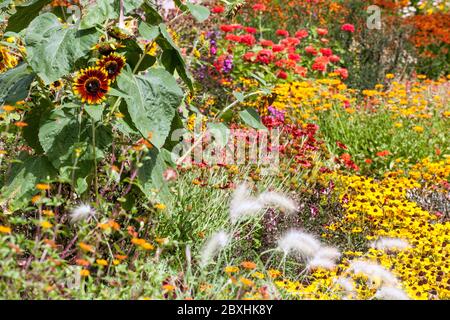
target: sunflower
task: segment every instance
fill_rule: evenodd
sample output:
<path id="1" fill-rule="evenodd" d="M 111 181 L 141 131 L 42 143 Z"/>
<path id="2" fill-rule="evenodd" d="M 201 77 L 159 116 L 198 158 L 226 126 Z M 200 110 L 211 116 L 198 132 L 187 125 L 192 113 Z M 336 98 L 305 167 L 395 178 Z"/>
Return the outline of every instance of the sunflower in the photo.
<path id="1" fill-rule="evenodd" d="M 0 72 L 3 72 L 10 68 L 12 68 L 16 66 L 18 62 L 17 58 L 5 47 L 0 46 Z"/>
<path id="2" fill-rule="evenodd" d="M 61 80 L 58 80 L 54 81 L 54 82 L 50 84 L 50 88 L 51 90 L 57 92 L 55 91 L 60 91 L 63 87 L 63 82 Z"/>
<path id="3" fill-rule="evenodd" d="M 111 53 L 111 54 L 103 58 L 97 62 L 97 65 L 101 68 L 105 69 L 108 74 L 108 78 L 112 81 L 116 80 L 115 79 L 120 73 L 125 64 L 126 61 L 124 57 L 116 53 Z"/>
<path id="4" fill-rule="evenodd" d="M 80 70 L 78 75 L 74 81 L 73 88 L 74 93 L 80 96 L 83 102 L 87 102 L 89 104 L 97 104 L 104 100 L 106 94 L 109 90 L 110 81 L 108 78 L 108 74 L 106 70 L 102 68 L 98 67 L 89 67 L 89 68 Z"/>

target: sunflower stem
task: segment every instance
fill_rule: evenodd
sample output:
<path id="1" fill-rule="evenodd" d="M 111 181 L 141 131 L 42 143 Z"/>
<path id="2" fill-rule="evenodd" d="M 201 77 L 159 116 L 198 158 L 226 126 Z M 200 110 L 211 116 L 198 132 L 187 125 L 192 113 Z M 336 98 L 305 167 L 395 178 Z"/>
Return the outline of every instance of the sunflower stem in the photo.
<path id="1" fill-rule="evenodd" d="M 95 127 L 95 121 L 92 121 L 92 143 L 94 162 L 94 185 L 96 197 L 96 202 L 98 206 L 99 203 L 98 182 L 97 165 L 96 150 L 96 146 Z"/>

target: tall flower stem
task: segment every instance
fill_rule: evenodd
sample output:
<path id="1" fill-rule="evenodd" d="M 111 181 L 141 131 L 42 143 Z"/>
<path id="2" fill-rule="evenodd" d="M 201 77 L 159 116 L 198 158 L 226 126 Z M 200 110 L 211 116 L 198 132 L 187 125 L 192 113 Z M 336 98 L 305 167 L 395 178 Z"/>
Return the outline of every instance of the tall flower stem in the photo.
<path id="1" fill-rule="evenodd" d="M 96 149 L 96 144 L 95 125 L 95 121 L 92 121 L 92 143 L 94 162 L 94 185 L 96 197 L 96 203 L 99 204 L 98 182 L 97 164 Z"/>

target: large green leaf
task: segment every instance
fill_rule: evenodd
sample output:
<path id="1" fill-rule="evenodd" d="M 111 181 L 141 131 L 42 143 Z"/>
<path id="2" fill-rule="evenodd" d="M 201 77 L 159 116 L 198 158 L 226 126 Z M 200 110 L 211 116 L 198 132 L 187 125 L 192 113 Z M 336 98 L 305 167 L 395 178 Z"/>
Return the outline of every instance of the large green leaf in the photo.
<path id="1" fill-rule="evenodd" d="M 140 8 L 144 1 L 145 0 L 125 0 L 123 1 L 124 9 L 124 13 L 127 14 L 132 11 L 137 9 Z"/>
<path id="2" fill-rule="evenodd" d="M 186 5 L 191 13 L 199 22 L 203 22 L 208 19 L 209 15 L 210 15 L 210 11 L 207 7 L 200 5 L 189 3 L 186 4 Z"/>
<path id="3" fill-rule="evenodd" d="M 163 49 L 162 62 L 165 67 L 168 71 L 172 73 L 176 70 L 179 75 L 183 80 L 192 92 L 193 88 L 193 81 L 191 76 L 187 70 L 185 63 L 180 50 L 179 49 L 168 32 L 165 24 L 159 24 L 160 31 L 160 35 L 156 40 L 159 46 Z"/>
<path id="4" fill-rule="evenodd" d="M 172 76 L 168 72 L 161 68 L 152 68 L 144 75 L 135 75 L 129 70 L 125 70 L 118 79 L 118 86 L 123 92 L 127 92 L 130 97 L 126 100 L 128 112 L 135 127 L 136 127 L 145 139 L 152 135 L 152 142 L 158 149 L 163 145 L 167 136 L 169 135 L 171 124 L 177 108 L 180 104 L 182 99 L 183 93 Z"/>
<path id="5" fill-rule="evenodd" d="M 22 5 L 16 6 L 16 13 L 11 16 L 8 20 L 8 24 L 6 30 L 7 31 L 11 31 L 18 32 L 22 30 L 27 27 L 30 23 L 39 13 L 44 6 L 51 2 L 51 0 L 33 0 L 29 1 Z"/>
<path id="6" fill-rule="evenodd" d="M 76 60 L 84 56 L 98 40 L 99 33 L 94 29 L 78 31 L 75 26 L 68 26 L 61 24 L 56 16 L 51 13 L 45 13 L 33 20 L 28 28 L 25 36 L 25 40 L 29 63 L 33 69 L 43 80 L 45 84 L 49 84 L 57 80 L 71 72 Z"/>
<path id="7" fill-rule="evenodd" d="M 255 109 L 251 108 L 248 108 L 238 113 L 245 124 L 246 124 L 253 128 L 258 129 L 265 130 L 267 129 L 263 124 L 258 113 Z"/>
<path id="8" fill-rule="evenodd" d="M 52 102 L 44 98 L 39 100 L 37 105 L 34 106 L 30 111 L 26 113 L 24 120 L 29 126 L 24 127 L 22 131 L 25 139 L 28 145 L 34 149 L 36 153 L 41 154 L 45 153 L 39 141 L 39 132 L 41 119 L 44 115 L 48 113 L 53 106 Z"/>
<path id="9" fill-rule="evenodd" d="M 151 149 L 142 161 L 142 165 L 139 169 L 137 178 L 139 183 L 138 185 L 142 192 L 148 197 L 152 197 L 152 189 L 157 189 L 161 198 L 164 199 L 164 195 L 168 194 L 167 186 L 164 181 L 163 176 L 164 171 L 167 167 L 163 157 L 162 153 L 155 149 Z"/>
<path id="10" fill-rule="evenodd" d="M 94 161 L 92 143 L 93 139 L 91 125 L 85 117 L 79 122 L 74 108 L 66 109 L 59 108 L 50 111 L 49 113 L 42 117 L 39 133 L 39 141 L 45 153 L 56 168 L 60 168 L 64 166 L 71 166 L 75 161 L 76 149 L 80 154 L 78 161 Z M 97 160 L 103 159 L 107 150 L 112 142 L 112 136 L 110 130 L 102 126 L 96 126 L 96 146 L 95 155 Z"/>
<path id="11" fill-rule="evenodd" d="M 28 64 L 23 63 L 16 67 L 17 68 L 10 69 L 0 75 L 0 104 L 13 104 L 24 99 L 28 96 L 30 86 L 36 76 L 28 69 Z"/>
<path id="12" fill-rule="evenodd" d="M 29 201 L 31 197 L 36 191 L 35 187 L 37 183 L 43 182 L 54 177 L 56 175 L 56 171 L 45 156 L 30 156 L 26 154 L 22 154 L 19 158 L 19 161 L 12 166 L 12 169 L 7 178 L 6 185 L 1 189 L 0 203 L 8 203 L 10 209 L 14 211 L 16 209 L 22 204 L 24 204 Z"/>
<path id="13" fill-rule="evenodd" d="M 113 1 L 107 0 L 98 0 L 93 3 L 92 2 L 86 6 L 87 10 L 84 16 L 81 21 L 79 29 L 82 30 L 91 28 L 97 25 L 101 25 L 108 19 L 118 19 L 118 11 L 115 7 Z"/>

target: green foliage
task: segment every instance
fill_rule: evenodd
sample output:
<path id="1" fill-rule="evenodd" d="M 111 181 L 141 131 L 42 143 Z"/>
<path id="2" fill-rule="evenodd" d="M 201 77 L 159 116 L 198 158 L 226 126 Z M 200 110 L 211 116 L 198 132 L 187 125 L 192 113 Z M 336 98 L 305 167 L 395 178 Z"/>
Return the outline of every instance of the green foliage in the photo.
<path id="1" fill-rule="evenodd" d="M 180 51 L 173 40 L 156 9 L 150 2 L 141 0 L 125 0 L 122 7 L 119 1 L 97 1 L 93 4 L 87 1 L 81 1 L 80 17 L 66 15 L 64 8 L 48 7 L 49 1 L 27 1 L 13 9 L 6 4 L 2 7 L 9 16 L 6 30 L 19 33 L 11 33 L 18 42 L 7 46 L 22 45 L 21 64 L 0 74 L 0 103 L 5 104 L 14 104 L 27 98 L 23 116 L 24 128 L 20 131 L 26 143 L 33 151 L 13 167 L 3 188 L 3 196 L 20 201 L 30 196 L 36 184 L 48 179 L 70 185 L 77 194 L 85 196 L 92 191 L 98 195 L 98 176 L 99 164 L 112 154 L 112 143 L 131 143 L 141 138 L 152 144 L 152 150 L 141 159 L 135 159 L 133 166 L 139 167 L 137 186 L 148 196 L 151 186 L 162 188 L 162 171 L 166 165 L 164 146 L 171 146 L 165 142 L 174 128 L 175 115 L 184 95 L 174 76 L 175 72 L 184 80 L 189 89 L 193 89 L 193 84 Z M 102 59 L 102 53 L 95 47 L 105 40 L 105 34 L 114 38 L 119 42 L 111 49 L 125 58 L 126 64 L 116 79 L 111 79 L 106 91 L 99 94 L 105 97 L 99 100 L 82 102 L 80 98 L 88 94 L 87 81 L 77 94 L 70 89 L 81 70 L 90 67 L 97 70 L 96 63 Z M 124 20 L 131 20 L 141 8 L 146 16 L 138 31 L 128 28 Z M 202 6 L 189 4 L 185 9 L 202 21 L 208 17 L 210 11 Z M 148 54 L 147 44 L 155 43 L 159 46 L 156 56 Z M 63 89 L 54 90 L 52 86 L 57 82 L 63 85 Z M 125 118 L 116 118 L 117 111 L 123 112 Z"/>

